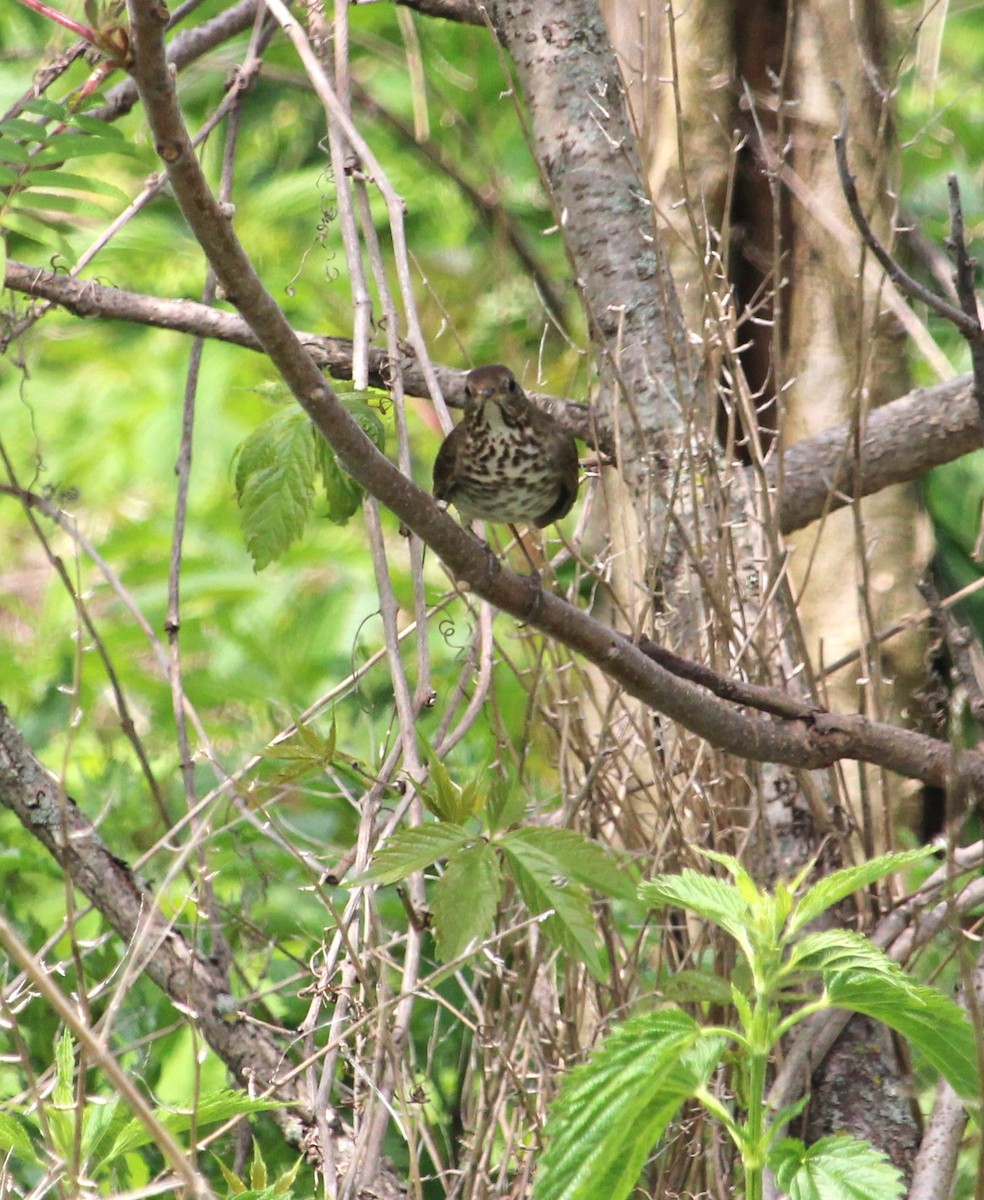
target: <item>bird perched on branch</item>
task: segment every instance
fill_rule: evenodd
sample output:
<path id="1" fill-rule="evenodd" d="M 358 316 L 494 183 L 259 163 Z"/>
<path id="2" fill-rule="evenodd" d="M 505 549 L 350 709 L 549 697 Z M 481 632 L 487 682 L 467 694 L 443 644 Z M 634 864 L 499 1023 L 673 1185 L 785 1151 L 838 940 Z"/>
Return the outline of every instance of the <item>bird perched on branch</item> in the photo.
<path id="1" fill-rule="evenodd" d="M 578 494 L 578 456 L 574 439 L 549 416 L 533 405 L 508 368 L 501 365 L 488 365 L 471 370 L 466 377 L 464 417 L 443 442 L 434 464 L 433 489 L 437 501 L 455 505 L 463 521 L 482 520 L 506 524 L 524 523 L 544 527 L 568 514 Z"/>

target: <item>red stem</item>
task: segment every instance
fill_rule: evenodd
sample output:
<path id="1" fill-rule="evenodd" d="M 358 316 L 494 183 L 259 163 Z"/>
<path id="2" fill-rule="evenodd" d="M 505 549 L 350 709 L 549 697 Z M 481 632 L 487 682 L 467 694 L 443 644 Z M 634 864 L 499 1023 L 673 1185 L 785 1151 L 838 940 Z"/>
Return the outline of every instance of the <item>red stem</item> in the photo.
<path id="1" fill-rule="evenodd" d="M 89 43 L 94 43 L 96 39 L 95 33 L 90 27 L 80 24 L 57 10 L 50 7 L 41 0 L 20 0 L 20 3 L 68 29 Z"/>

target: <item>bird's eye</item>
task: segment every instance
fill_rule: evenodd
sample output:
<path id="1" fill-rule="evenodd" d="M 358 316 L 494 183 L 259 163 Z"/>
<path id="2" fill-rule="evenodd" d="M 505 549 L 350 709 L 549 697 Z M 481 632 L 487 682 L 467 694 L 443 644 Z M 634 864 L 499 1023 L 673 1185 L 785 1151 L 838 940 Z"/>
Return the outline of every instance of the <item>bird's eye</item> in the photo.
<path id="1" fill-rule="evenodd" d="M 464 390 L 466 398 L 471 399 L 473 396 L 473 391 L 470 384 L 465 383 Z"/>

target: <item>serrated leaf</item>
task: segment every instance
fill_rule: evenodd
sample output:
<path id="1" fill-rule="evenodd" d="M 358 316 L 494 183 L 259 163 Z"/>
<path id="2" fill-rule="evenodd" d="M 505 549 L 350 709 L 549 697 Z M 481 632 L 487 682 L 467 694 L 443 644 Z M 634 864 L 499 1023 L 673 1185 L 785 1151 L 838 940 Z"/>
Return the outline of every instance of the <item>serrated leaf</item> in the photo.
<path id="1" fill-rule="evenodd" d="M 349 888 L 369 884 L 390 884 L 398 882 L 414 872 L 423 869 L 474 841 L 474 836 L 461 826 L 444 823 L 433 823 L 396 832 L 375 855 L 372 865 L 363 873 L 348 883 Z"/>
<path id="2" fill-rule="evenodd" d="M 310 515 L 314 499 L 315 452 L 310 423 L 301 410 L 287 410 L 273 415 L 253 432 L 239 448 L 235 478 L 246 544 L 257 572 L 281 555 L 300 535 Z"/>
<path id="3" fill-rule="evenodd" d="M 362 487 L 345 472 L 338 462 L 335 453 L 324 439 L 319 434 L 316 447 L 318 468 L 328 505 L 328 518 L 333 524 L 344 525 L 360 509 L 364 493 Z"/>
<path id="4" fill-rule="evenodd" d="M 246 1192 L 246 1186 L 243 1182 L 218 1156 L 213 1154 L 213 1159 L 217 1164 L 224 1179 L 227 1187 L 231 1196 L 241 1197 Z"/>
<path id="5" fill-rule="evenodd" d="M 777 1143 L 769 1152 L 768 1161 L 780 1190 L 792 1200 L 899 1200 L 905 1189 L 904 1180 L 887 1156 L 868 1143 L 843 1134 L 822 1138 L 807 1148 L 799 1139 L 787 1138 Z"/>
<path id="6" fill-rule="evenodd" d="M 744 946 L 747 942 L 747 932 L 752 916 L 749 906 L 735 887 L 716 878 L 688 868 L 679 874 L 658 876 L 641 886 L 638 894 L 644 902 L 657 909 L 670 905 L 687 909 L 711 921 L 728 932 Z"/>
<path id="7" fill-rule="evenodd" d="M 268 1171 L 257 1142 L 254 1142 L 253 1151 L 253 1159 L 250 1169 L 250 1185 L 253 1190 L 261 1191 L 268 1186 Z"/>
<path id="8" fill-rule="evenodd" d="M 328 734 L 323 739 L 316 731 L 306 724 L 298 724 L 293 734 L 285 740 L 265 749 L 261 757 L 266 760 L 278 761 L 282 760 L 302 762 L 308 764 L 322 766 L 329 766 L 335 754 L 337 737 L 337 726 L 333 718 Z"/>
<path id="9" fill-rule="evenodd" d="M 589 1060 L 569 1073 L 549 1114 L 546 1131 L 547 1145 L 541 1156 L 533 1189 L 533 1200 L 622 1200 L 634 1189 L 648 1154 L 682 1104 L 705 1085 L 720 1057 L 725 1041 L 719 1036 L 707 1036 L 687 1014 L 673 1008 L 634 1018 L 615 1028 L 593 1051 Z"/>
<path id="10" fill-rule="evenodd" d="M 428 808 L 439 820 L 459 825 L 474 814 L 477 789 L 471 786 L 465 789 L 460 788 L 452 779 L 445 765 L 426 742 L 423 746 L 424 756 L 428 765 L 428 786 L 420 791 Z"/>
<path id="11" fill-rule="evenodd" d="M 525 813 L 528 801 L 528 795 L 515 779 L 496 776 L 490 787 L 484 811 L 490 832 L 495 833 L 505 829 L 521 820 Z"/>
<path id="12" fill-rule="evenodd" d="M 438 954 L 442 961 L 449 961 L 464 953 L 471 943 L 480 942 L 491 933 L 502 890 L 501 870 L 495 849 L 488 842 L 480 841 L 452 855 L 443 874 L 436 882 L 431 902 L 431 910 Z"/>
<path id="13" fill-rule="evenodd" d="M 385 428 L 377 410 L 366 402 L 365 396 L 374 393 L 340 392 L 339 397 L 344 406 L 355 419 L 378 450 L 383 451 L 385 446 Z"/>
<path id="14" fill-rule="evenodd" d="M 9 1153 L 18 1158 L 34 1164 L 39 1165 L 41 1161 L 35 1149 L 29 1132 L 19 1119 L 11 1113 L 0 1110 L 0 1150 L 5 1158 Z"/>
<path id="15" fill-rule="evenodd" d="M 865 936 L 855 931 L 842 929 L 832 929 L 802 936 L 789 950 L 787 962 L 790 969 L 818 972 L 823 970 L 842 971 L 860 970 L 876 973 L 899 974 L 899 967 Z"/>
<path id="16" fill-rule="evenodd" d="M 275 1181 L 272 1189 L 273 1195 L 283 1197 L 287 1196 L 292 1185 L 296 1179 L 301 1167 L 305 1160 L 305 1156 L 300 1156 L 292 1167 L 282 1173 Z"/>
<path id="17" fill-rule="evenodd" d="M 105 217 L 105 209 L 82 196 L 46 190 L 37 187 L 33 187 L 25 191 L 17 191 L 8 204 L 7 211 L 67 214 L 97 217 Z"/>
<path id="18" fill-rule="evenodd" d="M 926 846 L 911 850 L 878 856 L 858 866 L 837 871 L 813 884 L 797 903 L 787 925 L 789 932 L 794 933 L 818 918 L 821 914 L 844 898 L 892 873 L 921 860 L 934 852 L 932 847 Z"/>
<path id="19" fill-rule="evenodd" d="M 108 153 L 124 153 L 128 149 L 126 140 L 112 137 L 109 127 L 104 126 L 99 132 L 102 136 L 89 132 L 68 131 L 52 135 L 41 150 L 32 157 L 32 162 L 38 165 L 53 165 L 70 159 L 93 156 Z"/>
<path id="20" fill-rule="evenodd" d="M 503 841 L 518 841 L 535 847 L 555 860 L 557 873 L 563 874 L 604 894 L 635 900 L 637 893 L 637 885 L 610 851 L 576 831 L 539 826 L 527 826 L 508 835 Z"/>
<path id="21" fill-rule="evenodd" d="M 605 982 L 608 974 L 599 956 L 597 926 L 591 913 L 588 894 L 578 884 L 557 882 L 557 861 L 551 856 L 543 853 L 539 848 L 511 835 L 498 843 L 510 873 L 515 880 L 527 907 L 533 915 L 551 913 L 543 921 L 543 930 L 556 945 L 577 960 L 584 963 L 596 978 Z"/>
<path id="22" fill-rule="evenodd" d="M 979 1102 L 981 1093 L 974 1029 L 965 1012 L 951 999 L 935 989 L 914 983 L 892 963 L 893 971 L 876 975 L 870 972 L 824 972 L 824 984 L 831 1004 L 875 1018 L 905 1036 L 965 1100 Z"/>
<path id="23" fill-rule="evenodd" d="M 753 909 L 763 895 L 751 876 L 734 856 L 705 848 L 698 847 L 698 852 L 704 857 L 724 867 L 732 877 L 741 896 Z"/>

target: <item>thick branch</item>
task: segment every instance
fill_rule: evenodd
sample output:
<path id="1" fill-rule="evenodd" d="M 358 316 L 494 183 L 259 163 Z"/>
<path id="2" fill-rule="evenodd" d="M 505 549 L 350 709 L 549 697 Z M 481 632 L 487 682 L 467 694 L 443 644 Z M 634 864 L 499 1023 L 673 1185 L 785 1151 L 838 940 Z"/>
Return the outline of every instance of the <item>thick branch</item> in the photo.
<path id="1" fill-rule="evenodd" d="M 627 118 L 620 69 L 596 0 L 487 0 L 494 31 L 512 59 L 528 105 L 536 156 L 548 184 L 595 342 L 622 388 L 602 388 L 597 415 L 601 426 L 612 426 L 619 402 L 624 471 L 646 473 L 648 455 L 679 435 L 692 407 L 695 383 L 689 368 L 684 323 L 647 194 L 645 175 Z"/>
<path id="2" fill-rule="evenodd" d="M 868 415 L 857 455 L 853 447 L 854 429 L 848 422 L 796 443 L 785 451 L 779 503 L 780 524 L 786 534 L 862 496 L 874 494 L 893 484 L 906 482 L 981 446 L 971 377 L 966 375 L 930 388 L 920 388 Z M 79 316 L 119 320 L 211 338 L 263 352 L 261 344 L 242 317 L 191 301 L 164 300 L 40 270 L 12 260 L 7 263 L 5 285 L 14 291 L 49 300 Z M 295 335 L 315 362 L 334 379 L 351 380 L 352 341 L 300 332 Z M 590 409 L 573 401 L 532 392 L 532 399 L 578 437 L 592 445 L 598 444 Z M 446 402 L 453 407 L 463 406 L 465 372 L 439 366 L 435 368 Z M 384 350 L 369 349 L 370 384 L 387 389 L 393 368 Z M 408 356 L 400 363 L 406 393 L 426 397 L 426 380 L 415 360 Z M 780 483 L 774 463 L 766 470 L 770 487 Z"/>
<path id="3" fill-rule="evenodd" d="M 464 24 L 481 25 L 485 23 L 482 6 L 478 0 L 395 0 L 398 4 L 412 9 L 424 15 L 444 18 Z M 376 0 L 355 0 L 355 3 L 372 3 Z"/>
<path id="4" fill-rule="evenodd" d="M 220 971 L 168 922 L 126 864 L 112 854 L 86 816 L 31 753 L 4 709 L 0 704 L 0 802 L 17 816 L 27 830 L 45 846 L 75 885 L 94 904 L 127 945 L 136 946 L 148 975 L 180 1009 L 192 1013 L 206 1040 L 242 1084 L 264 1091 L 270 1087 L 282 1101 L 302 1104 L 302 1113 L 285 1114 L 285 1123 L 297 1142 L 300 1122 L 309 1118 L 310 1101 L 297 1078 L 286 1079 L 291 1065 L 263 1025 L 250 1022 L 230 997 Z"/>
<path id="5" fill-rule="evenodd" d="M 980 447 L 981 441 L 972 376 L 963 376 L 929 388 L 920 388 L 868 414 L 856 454 L 854 444 L 855 431 L 851 423 L 840 424 L 785 449 L 779 509 L 780 525 L 785 534 L 805 526 L 826 512 L 841 508 L 860 496 L 871 495 L 891 485 L 915 479 L 931 469 Z M 773 462 L 766 473 L 772 487 L 777 484 L 777 469 Z"/>
<path id="6" fill-rule="evenodd" d="M 114 288 L 8 260 L 4 285 L 12 290 L 55 303 L 77 316 L 118 320 L 215 339 L 263 353 L 263 346 L 243 317 L 189 300 L 167 300 Z M 352 377 L 352 340 L 298 332 L 295 336 L 319 366 L 333 378 L 349 381 Z M 385 351 L 369 347 L 369 385 L 388 390 L 395 366 L 400 365 L 405 393 L 427 397 L 425 374 L 409 351 L 399 364 L 392 363 Z M 537 404 L 583 441 L 594 443 L 590 412 L 585 405 L 540 393 L 530 393 Z M 453 407 L 463 407 L 465 372 L 448 367 L 434 367 L 446 402 Z"/>

